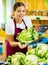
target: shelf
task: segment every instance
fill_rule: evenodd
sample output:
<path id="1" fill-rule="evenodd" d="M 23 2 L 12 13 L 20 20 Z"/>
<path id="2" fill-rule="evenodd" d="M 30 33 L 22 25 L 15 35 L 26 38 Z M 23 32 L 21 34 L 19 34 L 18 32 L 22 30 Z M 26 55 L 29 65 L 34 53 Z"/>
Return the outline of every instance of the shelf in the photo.
<path id="1" fill-rule="evenodd" d="M 36 18 L 40 18 L 40 20 L 48 20 L 48 17 L 46 16 L 27 16 L 32 20 L 36 20 Z"/>

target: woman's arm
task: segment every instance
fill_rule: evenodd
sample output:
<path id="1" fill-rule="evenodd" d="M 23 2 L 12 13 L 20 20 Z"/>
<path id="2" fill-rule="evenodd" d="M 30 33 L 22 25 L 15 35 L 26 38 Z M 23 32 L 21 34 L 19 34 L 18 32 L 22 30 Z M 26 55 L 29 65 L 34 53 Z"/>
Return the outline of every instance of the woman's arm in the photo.
<path id="1" fill-rule="evenodd" d="M 7 34 L 6 40 L 9 41 L 11 46 L 13 47 L 17 46 L 19 42 L 15 42 L 14 40 L 14 36 L 12 35 Z"/>
<path id="2" fill-rule="evenodd" d="M 11 42 L 12 41 L 14 41 L 14 36 L 11 34 L 7 34 L 7 35 L 6 39 Z"/>
<path id="3" fill-rule="evenodd" d="M 14 36 L 12 35 L 7 35 L 6 40 L 10 42 L 11 47 L 13 47 L 20 46 L 18 47 L 22 49 L 26 47 L 26 45 L 24 44 L 22 45 L 18 42 L 14 41 Z"/>

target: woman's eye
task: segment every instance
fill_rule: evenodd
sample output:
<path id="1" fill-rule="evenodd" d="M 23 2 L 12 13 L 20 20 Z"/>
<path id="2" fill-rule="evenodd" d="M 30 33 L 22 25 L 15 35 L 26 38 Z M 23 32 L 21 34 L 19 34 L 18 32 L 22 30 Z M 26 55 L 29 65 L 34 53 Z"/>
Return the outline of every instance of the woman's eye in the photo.
<path id="1" fill-rule="evenodd" d="M 25 10 L 22 11 L 25 12 Z"/>
<path id="2" fill-rule="evenodd" d="M 21 12 L 19 9 L 18 12 Z"/>
<path id="3" fill-rule="evenodd" d="M 21 11 L 22 10 L 18 10 L 18 12 L 25 12 L 25 10 Z"/>

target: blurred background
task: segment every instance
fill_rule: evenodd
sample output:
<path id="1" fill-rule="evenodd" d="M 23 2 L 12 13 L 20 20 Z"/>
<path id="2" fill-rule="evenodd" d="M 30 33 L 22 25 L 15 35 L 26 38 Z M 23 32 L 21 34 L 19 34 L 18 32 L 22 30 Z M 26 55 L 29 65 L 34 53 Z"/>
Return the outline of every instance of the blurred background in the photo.
<path id="1" fill-rule="evenodd" d="M 13 8 L 14 3 L 20 1 L 18 2 L 23 2 L 25 4 L 26 8 L 26 15 L 28 16 L 32 15 L 31 16 L 46 16 L 45 19 L 43 18 L 42 20 L 42 17 L 41 17 L 42 21 L 41 19 L 39 23 L 39 20 L 38 23 L 35 19 L 36 17 L 34 19 L 34 17 L 30 19 L 33 19 L 32 23 L 33 21 L 33 25 L 37 26 L 37 25 L 44 24 L 48 24 L 48 19 L 46 17 L 48 17 L 48 0 L 0 0 L 0 27 L 4 28 L 4 23 L 5 25 L 6 21 L 10 21 L 10 17 L 12 13 L 13 16 L 12 10 L 12 6 Z M 2 24 L 2 22 L 3 22 L 3 23 Z M 37 23 L 38 24 L 36 24 L 36 23 Z"/>
<path id="2" fill-rule="evenodd" d="M 13 19 L 13 14 L 12 9 L 15 2 L 23 2 L 25 4 L 26 8 L 26 16 L 28 16 L 31 20 L 34 28 L 35 27 L 34 29 L 37 31 L 42 32 L 44 32 L 46 33 L 42 36 L 46 37 L 44 38 L 48 37 L 48 4 L 48 0 L 0 0 L 0 58 L 1 60 L 5 60 L 6 58 L 6 45 L 5 40 L 6 42 L 6 36 L 7 36 L 5 32 L 5 25 L 8 20 L 8 23 L 11 19 L 12 17 Z M 47 39 L 47 44 L 48 42 L 48 38 L 45 40 L 45 43 Z M 41 34 L 43 33 L 39 33 Z M 38 29 L 38 27 L 39 27 L 39 28 Z M 47 30 L 47 31 L 46 32 L 46 30 Z"/>

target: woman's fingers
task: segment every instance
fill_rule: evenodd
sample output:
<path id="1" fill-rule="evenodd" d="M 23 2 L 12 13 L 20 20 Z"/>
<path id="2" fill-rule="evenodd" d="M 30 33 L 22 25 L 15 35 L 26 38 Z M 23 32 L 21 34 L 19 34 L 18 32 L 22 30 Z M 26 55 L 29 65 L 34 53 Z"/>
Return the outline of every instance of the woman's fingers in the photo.
<path id="1" fill-rule="evenodd" d="M 19 44 L 19 47 L 22 49 L 26 47 L 26 45 L 24 44 L 20 45 L 22 44 Z"/>

